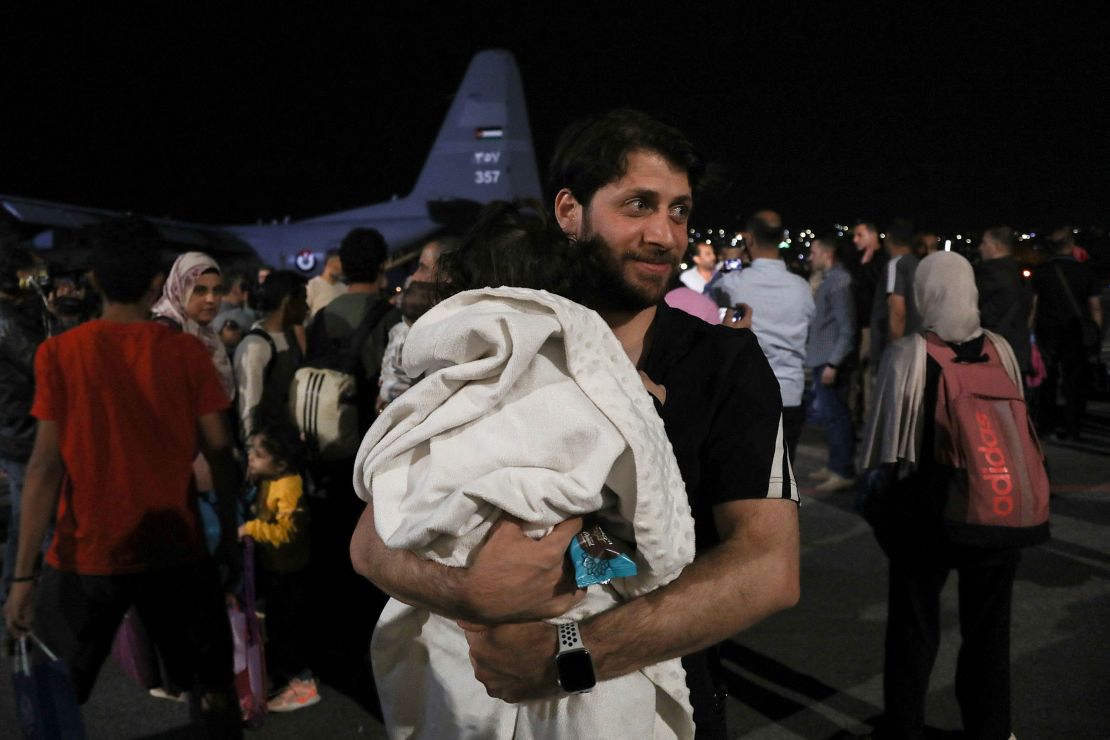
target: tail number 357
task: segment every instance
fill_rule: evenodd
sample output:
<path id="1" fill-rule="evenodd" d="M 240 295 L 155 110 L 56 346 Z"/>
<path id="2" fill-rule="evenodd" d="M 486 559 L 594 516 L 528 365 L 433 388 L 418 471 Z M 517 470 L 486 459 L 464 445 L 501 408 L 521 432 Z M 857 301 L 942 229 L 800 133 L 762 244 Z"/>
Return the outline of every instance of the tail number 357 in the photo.
<path id="1" fill-rule="evenodd" d="M 475 184 L 484 185 L 497 183 L 500 175 L 500 170 L 477 170 L 474 172 L 475 180 L 474 179 Z"/>

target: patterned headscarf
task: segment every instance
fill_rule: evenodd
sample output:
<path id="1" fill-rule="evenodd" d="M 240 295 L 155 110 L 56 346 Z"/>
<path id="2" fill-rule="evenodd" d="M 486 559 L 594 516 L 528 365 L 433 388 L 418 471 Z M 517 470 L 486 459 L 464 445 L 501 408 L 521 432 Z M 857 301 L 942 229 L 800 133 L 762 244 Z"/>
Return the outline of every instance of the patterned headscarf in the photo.
<path id="1" fill-rule="evenodd" d="M 197 337 L 209 351 L 223 387 L 229 399 L 234 398 L 235 384 L 233 372 L 224 346 L 215 330 L 210 326 L 202 326 L 187 316 L 185 309 L 200 276 L 211 269 L 219 273 L 219 265 L 210 257 L 200 252 L 186 252 L 176 259 L 165 281 L 162 296 L 152 308 L 153 315 L 167 318 L 180 325 L 183 331 Z"/>

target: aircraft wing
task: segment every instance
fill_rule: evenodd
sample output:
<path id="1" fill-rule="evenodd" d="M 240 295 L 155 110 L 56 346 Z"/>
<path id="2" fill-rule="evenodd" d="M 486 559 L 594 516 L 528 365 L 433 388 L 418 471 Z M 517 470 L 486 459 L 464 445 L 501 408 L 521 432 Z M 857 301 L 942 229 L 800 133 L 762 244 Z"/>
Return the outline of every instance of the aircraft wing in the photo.
<path id="1" fill-rule="evenodd" d="M 58 250 L 58 255 L 75 248 L 75 232 L 82 227 L 131 214 L 115 211 L 0 194 L 0 220 L 10 223 L 39 249 L 49 251 Z M 255 259 L 254 250 L 244 241 L 223 228 L 166 219 L 143 217 L 146 221 L 157 227 L 170 249 L 178 252 L 191 250 L 207 252 L 219 260 Z"/>

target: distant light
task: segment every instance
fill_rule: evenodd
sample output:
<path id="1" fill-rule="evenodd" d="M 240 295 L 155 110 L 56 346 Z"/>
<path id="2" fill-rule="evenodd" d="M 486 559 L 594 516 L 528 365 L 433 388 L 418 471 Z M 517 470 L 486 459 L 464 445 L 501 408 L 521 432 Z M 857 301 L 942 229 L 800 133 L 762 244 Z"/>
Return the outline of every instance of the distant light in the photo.
<path id="1" fill-rule="evenodd" d="M 1028 269 L 1024 269 L 1022 272 L 1023 277 L 1028 279 L 1032 276 L 1032 272 Z"/>
<path id="2" fill-rule="evenodd" d="M 687 263 L 684 263 L 684 262 L 679 265 L 680 269 L 684 270 L 688 269 L 688 267 Z"/>
<path id="3" fill-rule="evenodd" d="M 885 239 L 886 237 L 885 233 L 880 233 L 880 238 L 881 238 Z"/>
<path id="4" fill-rule="evenodd" d="M 945 240 L 944 250 L 947 251 L 951 251 L 952 241 L 950 240 Z"/>
<path id="5" fill-rule="evenodd" d="M 956 236 L 956 240 L 960 240 L 963 238 L 961 234 L 957 234 Z"/>
<path id="6" fill-rule="evenodd" d="M 779 249 L 787 249 L 789 246 L 788 242 L 785 241 L 780 243 L 778 246 Z"/>

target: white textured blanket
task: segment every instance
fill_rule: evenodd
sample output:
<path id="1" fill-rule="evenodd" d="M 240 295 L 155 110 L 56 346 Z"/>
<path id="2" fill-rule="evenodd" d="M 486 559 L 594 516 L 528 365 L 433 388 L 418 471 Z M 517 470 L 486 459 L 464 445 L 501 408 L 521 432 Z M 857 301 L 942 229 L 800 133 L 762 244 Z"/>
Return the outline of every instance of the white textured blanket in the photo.
<path id="1" fill-rule="evenodd" d="M 387 407 L 364 439 L 355 466 L 355 487 L 362 499 L 374 501 L 377 531 L 389 547 L 406 549 L 447 565 L 463 567 L 502 510 L 530 523 L 529 536 L 541 537 L 561 520 L 600 511 L 609 532 L 634 545 L 638 576 L 590 588 L 586 599 L 563 619 L 580 619 L 671 582 L 694 557 L 694 529 L 686 493 L 666 434 L 651 399 L 616 338 L 596 313 L 547 292 L 501 287 L 459 294 L 435 307 L 412 327 L 403 350 L 403 365 L 410 376 L 428 375 Z M 392 600 L 379 619 L 372 645 L 374 671 L 390 736 L 394 738 L 676 738 L 694 736 L 684 671 L 676 658 L 598 685 L 592 693 L 513 705 L 492 699 L 474 677 L 463 632 L 451 621 Z"/>

